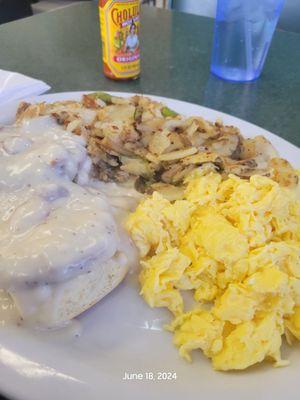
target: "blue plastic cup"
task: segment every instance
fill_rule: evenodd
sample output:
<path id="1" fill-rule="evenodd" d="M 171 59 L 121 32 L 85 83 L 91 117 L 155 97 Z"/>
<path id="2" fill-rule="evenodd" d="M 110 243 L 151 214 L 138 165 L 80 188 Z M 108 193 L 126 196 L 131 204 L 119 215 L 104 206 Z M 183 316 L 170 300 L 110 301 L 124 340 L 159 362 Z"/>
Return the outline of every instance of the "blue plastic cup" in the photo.
<path id="1" fill-rule="evenodd" d="M 257 79 L 261 74 L 270 44 L 285 0 L 218 0 L 214 33 L 214 41 L 211 66 L 211 72 L 217 76 L 225 80 L 246 82 Z"/>

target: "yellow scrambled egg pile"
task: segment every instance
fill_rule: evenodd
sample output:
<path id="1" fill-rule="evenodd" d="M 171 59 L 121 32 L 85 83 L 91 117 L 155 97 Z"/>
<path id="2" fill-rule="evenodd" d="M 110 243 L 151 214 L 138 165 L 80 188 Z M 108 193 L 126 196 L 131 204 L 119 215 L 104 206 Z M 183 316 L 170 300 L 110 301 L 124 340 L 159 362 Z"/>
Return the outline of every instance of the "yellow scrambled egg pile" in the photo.
<path id="1" fill-rule="evenodd" d="M 141 293 L 150 307 L 167 307 L 175 316 L 168 329 L 174 333 L 174 342 L 183 358 L 191 360 L 190 351 L 200 348 L 212 361 L 215 370 L 244 369 L 265 359 L 273 360 L 276 367 L 288 363 L 281 359 L 280 349 L 284 332 L 290 342 L 294 338 L 300 339 L 300 203 L 295 192 L 281 187 L 268 177 L 252 176 L 248 182 L 232 175 L 224 181 L 217 172 L 201 176 L 193 175 L 189 179 L 183 199 L 172 203 L 156 193 L 142 202 L 127 221 L 127 228 L 138 248 L 142 259 L 140 277 Z M 183 298 L 184 291 L 193 294 L 194 306 L 189 310 Z"/>

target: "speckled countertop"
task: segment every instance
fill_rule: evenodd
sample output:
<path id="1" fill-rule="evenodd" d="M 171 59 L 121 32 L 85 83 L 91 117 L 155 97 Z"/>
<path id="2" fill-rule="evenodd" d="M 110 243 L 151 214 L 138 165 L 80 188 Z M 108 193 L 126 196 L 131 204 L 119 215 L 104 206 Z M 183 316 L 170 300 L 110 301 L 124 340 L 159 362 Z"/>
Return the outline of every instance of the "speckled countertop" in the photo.
<path id="1" fill-rule="evenodd" d="M 213 28 L 213 19 L 148 7 L 143 7 L 142 24 L 142 75 L 139 80 L 130 82 L 114 82 L 106 79 L 102 73 L 98 15 L 97 6 L 93 3 L 80 3 L 73 6 L 0 26 L 0 68 L 18 71 L 46 81 L 51 85 L 53 92 L 81 90 L 110 90 L 140 92 L 165 96 L 192 102 L 223 111 L 254 123 L 271 131 L 300 146 L 300 34 L 276 31 L 262 76 L 258 81 L 246 84 L 225 82 L 211 75 L 209 71 Z"/>

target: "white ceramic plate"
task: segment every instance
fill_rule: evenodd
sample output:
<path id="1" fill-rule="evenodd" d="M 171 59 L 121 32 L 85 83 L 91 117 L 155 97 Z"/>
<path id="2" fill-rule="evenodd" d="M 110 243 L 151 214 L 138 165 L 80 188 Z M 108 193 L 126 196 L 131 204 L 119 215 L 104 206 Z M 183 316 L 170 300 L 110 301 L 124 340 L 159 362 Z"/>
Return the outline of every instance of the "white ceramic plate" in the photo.
<path id="1" fill-rule="evenodd" d="M 284 355 L 290 359 L 291 365 L 286 368 L 276 369 L 265 363 L 243 372 L 233 373 L 213 372 L 209 361 L 199 351 L 194 354 L 194 362 L 189 364 L 179 357 L 177 350 L 173 347 L 171 334 L 162 330 L 162 326 L 170 317 L 167 311 L 149 308 L 138 295 L 138 286 L 135 276 L 128 276 L 123 283 L 108 296 L 78 319 L 82 329 L 82 335 L 77 337 L 73 334 L 78 327 L 76 323 L 63 333 L 35 333 L 20 327 L 6 327 L 0 329 L 0 392 L 14 399 L 27 400 L 58 400 L 62 399 L 83 400 L 116 399 L 129 400 L 138 399 L 177 400 L 181 399 L 230 400 L 277 400 L 285 398 L 295 400 L 299 398 L 299 383 L 300 361 L 299 347 L 284 348 Z M 263 135 L 269 139 L 279 151 L 281 155 L 300 168 L 300 152 L 297 147 L 263 129 L 229 115 L 186 102 L 151 96 L 164 102 L 171 108 L 185 115 L 200 115 L 211 121 L 220 116 L 225 123 L 239 127 L 245 136 Z M 50 102 L 65 99 L 81 99 L 82 92 L 45 95 L 29 100 Z M 0 124 L 13 123 L 17 103 L 0 107 Z M 124 372 L 142 374 L 143 379 L 123 381 Z M 176 373 L 176 378 L 167 379 L 168 375 L 163 373 Z M 146 372 L 150 378 L 152 372 L 155 379 L 146 379 Z M 126 96 L 131 94 L 117 93 Z"/>

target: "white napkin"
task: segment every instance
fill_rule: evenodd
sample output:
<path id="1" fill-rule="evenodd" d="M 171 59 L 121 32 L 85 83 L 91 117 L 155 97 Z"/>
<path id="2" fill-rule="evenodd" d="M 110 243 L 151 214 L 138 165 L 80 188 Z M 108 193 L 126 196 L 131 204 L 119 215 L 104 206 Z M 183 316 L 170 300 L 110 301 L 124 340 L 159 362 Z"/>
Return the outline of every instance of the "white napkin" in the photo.
<path id="1" fill-rule="evenodd" d="M 0 69 L 0 104 L 15 100 L 21 99 L 30 96 L 39 95 L 49 90 L 51 87 L 44 82 L 24 75 L 16 72 L 6 71 Z"/>

